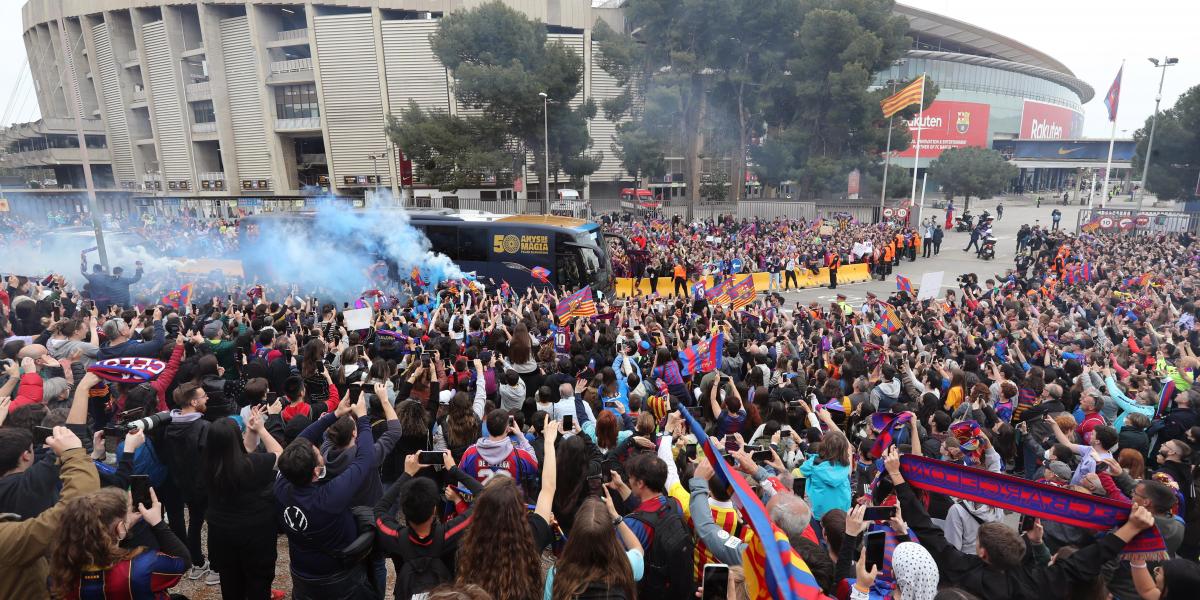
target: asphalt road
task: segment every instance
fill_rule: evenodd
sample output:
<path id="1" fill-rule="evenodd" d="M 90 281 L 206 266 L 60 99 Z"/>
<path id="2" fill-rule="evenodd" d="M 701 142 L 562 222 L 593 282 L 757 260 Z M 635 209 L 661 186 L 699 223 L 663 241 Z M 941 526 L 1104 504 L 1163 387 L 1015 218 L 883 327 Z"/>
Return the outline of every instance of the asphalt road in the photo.
<path id="1" fill-rule="evenodd" d="M 904 260 L 893 271 L 892 277 L 885 281 L 874 280 L 855 284 L 839 284 L 837 290 L 814 288 L 783 293 L 789 307 L 798 301 L 805 304 L 814 301 L 824 304 L 834 301 L 838 293 L 846 294 L 848 303 L 855 306 L 862 304 L 868 291 L 882 298 L 896 291 L 895 274 L 903 275 L 911 280 L 915 291 L 924 273 L 943 271 L 942 288 L 957 288 L 956 277 L 966 273 L 975 273 L 981 282 L 991 275 L 1001 275 L 1014 264 L 1017 230 L 1026 223 L 1050 227 L 1051 213 L 1056 207 L 1063 212 L 1060 227 L 1073 232 L 1080 208 L 1077 204 L 1066 206 L 1043 201 L 1041 208 L 1035 206 L 1035 200 L 1031 198 L 1010 197 L 983 201 L 975 200 L 971 201 L 971 213 L 977 217 L 986 208 L 995 218 L 997 202 L 1002 202 L 1005 208 L 1003 220 L 993 220 L 993 232 L 997 240 L 996 257 L 991 261 L 976 259 L 974 249 L 966 253 L 962 250 L 969 242 L 969 232 L 947 231 L 939 254 L 926 259 L 919 256 L 915 262 Z M 944 222 L 945 210 L 925 207 L 921 219 L 933 215 L 940 222 Z M 956 214 L 962 214 L 962 199 L 955 201 Z"/>

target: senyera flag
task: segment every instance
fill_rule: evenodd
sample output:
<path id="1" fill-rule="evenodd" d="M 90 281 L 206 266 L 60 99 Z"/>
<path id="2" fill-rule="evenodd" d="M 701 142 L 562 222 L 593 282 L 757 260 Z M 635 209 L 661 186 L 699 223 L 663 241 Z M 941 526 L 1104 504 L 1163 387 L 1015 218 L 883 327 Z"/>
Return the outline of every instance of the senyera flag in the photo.
<path id="1" fill-rule="evenodd" d="M 570 318 L 580 316 L 590 317 L 597 314 L 597 310 L 590 286 L 589 285 L 568 296 L 558 303 L 555 311 L 560 325 L 566 324 Z"/>
<path id="2" fill-rule="evenodd" d="M 913 81 L 895 94 L 881 101 L 881 109 L 885 118 L 890 118 L 898 112 L 914 104 L 920 103 L 923 96 L 923 89 L 925 82 L 925 76 L 923 75 Z"/>
<path id="3" fill-rule="evenodd" d="M 687 348 L 679 352 L 679 358 L 682 365 L 681 372 L 684 376 L 716 370 L 721 367 L 724 349 L 724 333 L 718 333 L 707 341 Z"/>
<path id="4" fill-rule="evenodd" d="M 726 462 L 703 429 L 683 405 L 677 407 L 685 418 L 701 449 L 718 477 L 733 488 L 732 502 L 740 509 L 744 521 L 753 532 L 741 559 L 749 598 L 756 600 L 809 600 L 823 597 L 820 587 L 805 562 L 791 547 L 785 534 L 770 521 L 764 505 L 742 476 Z"/>

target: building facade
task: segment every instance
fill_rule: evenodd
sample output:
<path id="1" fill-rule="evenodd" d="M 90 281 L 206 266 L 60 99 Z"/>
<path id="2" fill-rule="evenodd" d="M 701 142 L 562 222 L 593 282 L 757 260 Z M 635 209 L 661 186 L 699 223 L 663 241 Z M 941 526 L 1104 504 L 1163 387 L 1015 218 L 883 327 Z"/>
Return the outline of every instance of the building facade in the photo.
<path id="1" fill-rule="evenodd" d="M 30 0 L 23 6 L 23 35 L 42 119 L 0 131 L 3 165 L 54 173 L 54 180 L 37 182 L 38 190 L 6 193 L 16 210 L 82 211 L 84 179 L 76 122 L 78 116 L 103 212 L 129 212 L 140 206 L 192 207 L 230 215 L 236 207 L 289 208 L 318 193 L 360 197 L 367 189 L 408 187 L 400 149 L 392 147 L 384 133 L 388 115 L 399 114 L 412 100 L 425 108 L 465 114 L 472 110 L 456 101 L 452 77 L 433 54 L 428 40 L 442 15 L 478 5 L 483 0 L 330 0 L 319 2 L 120 0 Z M 904 60 L 876 77 L 878 87 L 927 73 L 941 89 L 937 101 L 912 124 L 922 124 L 921 167 L 947 148 L 966 145 L 990 147 L 995 139 L 1076 139 L 1082 127 L 1082 106 L 1095 92 L 1055 59 L 1001 35 L 932 13 L 897 4 L 896 12 L 909 19 L 914 45 Z M 614 81 L 600 67 L 590 30 L 599 18 L 621 29 L 621 0 L 504 0 L 508 5 L 546 23 L 550 37 L 579 52 L 585 67 L 583 92 L 575 99 L 602 101 L 619 93 Z M 612 149 L 615 126 L 600 115 L 589 124 L 594 147 L 605 158 L 584 192 L 610 198 L 631 182 Z M 648 184 L 665 198 L 685 195 L 680 172 Z M 511 197 L 511 188 L 476 191 L 484 200 Z M 913 149 L 892 157 L 893 165 L 912 167 Z M 539 189 L 539 173 L 529 172 L 525 184 L 532 191 Z"/>

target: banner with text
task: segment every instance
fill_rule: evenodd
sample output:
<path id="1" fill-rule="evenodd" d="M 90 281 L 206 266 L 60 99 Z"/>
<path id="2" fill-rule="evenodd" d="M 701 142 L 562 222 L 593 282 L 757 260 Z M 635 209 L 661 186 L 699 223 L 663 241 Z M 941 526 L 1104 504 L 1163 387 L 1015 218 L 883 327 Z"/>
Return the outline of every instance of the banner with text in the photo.
<path id="1" fill-rule="evenodd" d="M 917 129 L 921 128 L 920 158 L 935 158 L 948 149 L 968 147 L 987 147 L 990 105 L 970 102 L 937 100 L 914 119 L 907 122 L 914 144 L 904 151 L 900 152 L 894 156 L 910 158 L 915 156 Z"/>
<path id="2" fill-rule="evenodd" d="M 1024 99 L 1023 106 L 1019 139 L 1042 140 L 1078 139 L 1082 134 L 1083 122 L 1084 118 L 1083 114 L 1069 108 L 1028 99 Z"/>

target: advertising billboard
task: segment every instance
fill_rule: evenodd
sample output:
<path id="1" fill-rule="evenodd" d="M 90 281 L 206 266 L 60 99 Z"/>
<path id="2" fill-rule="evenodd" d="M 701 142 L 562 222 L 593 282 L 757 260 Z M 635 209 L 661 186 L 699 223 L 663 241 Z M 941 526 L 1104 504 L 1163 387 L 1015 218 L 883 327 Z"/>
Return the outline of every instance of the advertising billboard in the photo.
<path id="1" fill-rule="evenodd" d="M 1032 100 L 1024 99 L 1023 106 L 1019 139 L 1046 140 L 1078 139 L 1082 134 L 1084 114 L 1065 107 Z"/>
<path id="2" fill-rule="evenodd" d="M 912 132 L 913 145 L 905 151 L 893 154 L 899 157 L 914 157 L 917 138 L 917 129 L 921 128 L 920 158 L 937 158 L 944 150 L 966 147 L 988 147 L 989 105 L 980 103 L 937 100 L 907 124 Z"/>

